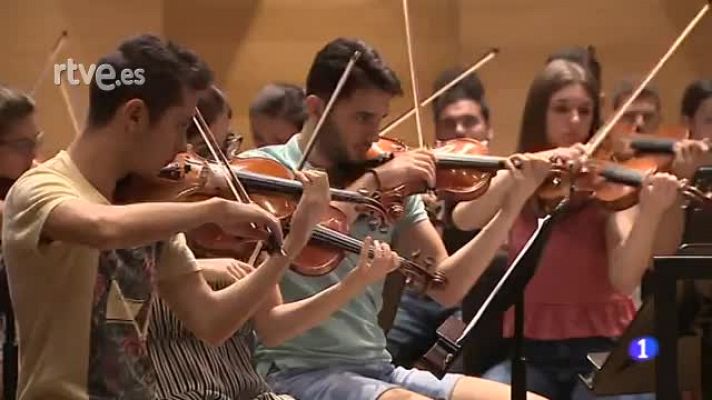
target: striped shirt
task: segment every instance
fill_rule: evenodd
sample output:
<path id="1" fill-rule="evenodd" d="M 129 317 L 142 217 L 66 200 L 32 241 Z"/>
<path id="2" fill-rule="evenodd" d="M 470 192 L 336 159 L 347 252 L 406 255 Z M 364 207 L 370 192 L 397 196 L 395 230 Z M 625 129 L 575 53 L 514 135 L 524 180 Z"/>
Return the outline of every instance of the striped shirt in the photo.
<path id="1" fill-rule="evenodd" d="M 294 399 L 285 395 L 277 395 L 271 392 L 262 378 L 256 373 L 252 363 L 255 339 L 255 335 L 251 323 L 247 324 L 221 346 L 213 346 L 200 340 L 187 330 L 164 302 L 159 299 L 155 302 L 149 329 L 149 353 L 158 377 L 158 399 L 193 400 L 281 400 Z"/>

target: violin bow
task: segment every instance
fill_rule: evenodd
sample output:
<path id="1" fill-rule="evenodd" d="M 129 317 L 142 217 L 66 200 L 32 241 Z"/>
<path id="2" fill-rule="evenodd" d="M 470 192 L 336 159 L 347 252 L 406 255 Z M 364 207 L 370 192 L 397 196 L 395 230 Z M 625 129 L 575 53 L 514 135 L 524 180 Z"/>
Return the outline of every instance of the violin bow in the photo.
<path id="1" fill-rule="evenodd" d="M 492 60 L 498 55 L 500 50 L 497 48 L 491 48 L 473 64 L 459 75 L 420 103 L 420 107 L 424 107 L 428 105 L 438 98 L 451 88 L 456 85 L 469 75 L 474 73 Z M 409 118 L 416 114 L 416 108 L 411 108 L 384 127 L 379 133 L 379 136 L 384 136 Z"/>
<path id="2" fill-rule="evenodd" d="M 296 169 L 300 172 L 304 167 L 306 162 L 315 145 L 317 137 L 326 118 L 343 88 L 356 62 L 361 57 L 361 52 L 356 50 L 350 59 L 337 84 L 334 91 L 331 95 L 329 100 L 314 129 Z"/>
<path id="3" fill-rule="evenodd" d="M 29 93 L 30 96 L 34 96 L 38 90 L 45 78 L 51 68 L 52 63 L 54 62 L 59 53 L 63 47 L 66 40 L 68 36 L 68 32 L 65 30 L 63 30 L 58 37 L 55 42 L 44 64 Z"/>
<path id="4" fill-rule="evenodd" d="M 416 121 L 416 129 L 418 137 L 418 148 L 424 148 L 424 141 L 422 129 L 422 123 L 419 104 L 418 88 L 417 79 L 415 73 L 415 68 L 410 21 L 409 15 L 408 0 L 402 0 L 403 8 L 404 20 L 406 35 L 406 42 L 409 66 L 414 105 L 413 109 Z"/>
<path id="5" fill-rule="evenodd" d="M 711 5 L 710 0 L 707 0 L 707 2 L 688 24 L 685 28 L 674 41 L 667 51 L 658 61 L 643 80 L 634 91 L 614 114 L 591 138 L 586 145 L 586 156 L 590 157 L 600 146 L 631 105 L 665 65 L 697 25 L 710 9 Z"/>
<path id="6" fill-rule="evenodd" d="M 227 183 L 230 190 L 237 200 L 244 203 L 250 203 L 251 201 L 247 192 L 234 171 L 230 167 L 229 162 L 227 158 L 220 148 L 214 135 L 199 109 L 195 107 L 196 114 L 192 119 L 208 149 L 215 161 L 222 165 L 226 172 L 225 177 Z M 248 261 L 249 265 L 253 265 L 262 249 L 263 241 L 258 241 L 254 250 Z M 273 248 L 283 255 L 285 254 L 281 243 L 277 243 Z M 257 225 L 251 224 L 254 229 Z"/>
<path id="7" fill-rule="evenodd" d="M 30 97 L 34 97 L 44 80 L 50 70 L 53 63 L 64 46 L 68 37 L 68 30 L 63 30 L 58 37 L 47 58 L 44 65 L 34 83 L 29 93 Z M 72 105 L 71 99 L 66 86 L 60 83 L 59 87 L 69 118 L 75 133 L 78 137 L 80 130 L 80 126 L 76 114 Z"/>

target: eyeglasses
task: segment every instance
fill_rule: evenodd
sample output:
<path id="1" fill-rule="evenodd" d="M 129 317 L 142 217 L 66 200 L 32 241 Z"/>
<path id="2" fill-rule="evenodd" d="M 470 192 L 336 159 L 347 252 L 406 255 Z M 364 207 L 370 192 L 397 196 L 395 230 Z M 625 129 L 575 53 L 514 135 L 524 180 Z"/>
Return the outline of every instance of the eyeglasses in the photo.
<path id="1" fill-rule="evenodd" d="M 4 139 L 0 139 L 0 146 L 8 147 L 13 150 L 25 154 L 29 154 L 33 153 L 42 142 L 44 134 L 43 132 L 38 132 L 34 138 Z"/>
<path id="2" fill-rule="evenodd" d="M 225 142 L 225 152 L 229 158 L 233 158 L 237 155 L 241 148 L 243 143 L 243 136 L 237 133 L 230 131 L 227 135 Z"/>

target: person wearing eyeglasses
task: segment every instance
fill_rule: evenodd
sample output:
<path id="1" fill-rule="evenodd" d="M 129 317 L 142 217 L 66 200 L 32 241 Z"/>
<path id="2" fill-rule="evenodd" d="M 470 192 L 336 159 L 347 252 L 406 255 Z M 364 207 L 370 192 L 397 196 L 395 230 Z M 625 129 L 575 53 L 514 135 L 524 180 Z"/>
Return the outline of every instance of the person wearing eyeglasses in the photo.
<path id="1" fill-rule="evenodd" d="M 36 151 L 41 135 L 34 117 L 35 106 L 33 101 L 27 95 L 0 85 L 0 176 L 3 180 L 14 181 L 31 167 L 36 156 Z M 3 199 L 9 186 L 5 187 L 5 182 L 3 182 Z"/>
<path id="2" fill-rule="evenodd" d="M 294 84 L 276 82 L 265 85 L 256 95 L 250 105 L 249 110 L 250 127 L 255 147 L 261 147 L 286 143 L 294 134 L 301 131 L 308 116 L 306 106 L 304 89 Z"/>
<path id="3" fill-rule="evenodd" d="M 200 95 L 197 107 L 221 147 L 222 152 L 230 158 L 234 157 L 237 153 L 242 143 L 242 136 L 230 130 L 230 124 L 233 114 L 232 109 L 225 95 L 220 89 L 213 85 Z M 187 132 L 187 139 L 193 150 L 199 155 L 208 159 L 212 158 L 195 124 L 190 123 Z"/>
<path id="4" fill-rule="evenodd" d="M 4 86 L 0 85 L 0 225 L 2 221 L 5 197 L 11 186 L 24 172 L 31 168 L 36 157 L 36 152 L 41 135 L 35 120 L 35 106 L 33 101 L 29 96 Z M 0 251 L 0 314 L 4 331 L 2 360 L 7 361 L 7 365 L 17 365 L 16 351 L 17 347 L 14 338 L 14 332 L 13 315 L 3 260 Z M 3 371 L 3 386 L 5 397 L 9 394 L 14 393 L 14 377 L 17 372 L 16 368 Z"/>
<path id="5" fill-rule="evenodd" d="M 35 106 L 33 101 L 29 96 L 4 86 L 0 85 L 0 224 L 2 220 L 4 199 L 12 183 L 26 171 L 31 168 L 36 157 L 36 151 L 42 135 L 35 120 Z"/>

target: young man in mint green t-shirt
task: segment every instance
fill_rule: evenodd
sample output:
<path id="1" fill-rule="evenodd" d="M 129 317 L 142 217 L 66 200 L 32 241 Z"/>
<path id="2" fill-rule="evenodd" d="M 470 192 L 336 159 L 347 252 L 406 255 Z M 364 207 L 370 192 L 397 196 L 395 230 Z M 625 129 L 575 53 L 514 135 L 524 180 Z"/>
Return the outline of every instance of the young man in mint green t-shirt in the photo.
<path id="1" fill-rule="evenodd" d="M 315 400 L 468 399 L 509 399 L 509 386 L 451 373 L 440 379 L 425 371 L 403 369 L 392 365 L 384 334 L 378 324 L 378 314 L 382 305 L 383 282 L 377 282 L 353 299 L 325 322 L 288 341 L 273 339 L 261 344 L 257 351 L 258 369 L 275 389 L 301 399 Z M 308 119 L 301 133 L 294 136 L 285 144 L 247 152 L 242 156 L 260 156 L 274 159 L 291 168 L 296 168 L 309 138 L 352 54 L 357 50 L 362 53 L 323 126 L 307 166 L 335 171 L 345 164 L 363 161 L 371 144 L 377 140 L 380 122 L 388 114 L 390 99 L 403 93 L 399 80 L 374 49 L 359 40 L 337 39 L 326 45 L 317 55 L 308 74 L 306 85 Z M 446 306 L 457 305 L 489 264 L 527 199 L 543 180 L 550 168 L 549 161 L 521 155 L 521 165 L 507 174 L 514 182 L 499 212 L 474 240 L 449 256 L 438 234 L 428 219 L 421 200 L 417 195 L 406 198 L 404 216 L 386 232 L 370 231 L 367 221 L 352 216 L 351 235 L 361 239 L 367 234 L 377 240 L 388 241 L 403 256 L 419 249 L 423 257 L 432 256 L 436 267 L 447 279 L 446 286 L 428 289 L 427 295 Z M 392 188 L 404 184 L 433 185 L 435 178 L 435 158 L 429 150 L 415 150 L 403 153 L 363 175 L 350 185 L 349 189 L 375 189 Z M 288 270 L 279 285 L 285 302 L 295 301 L 325 290 L 340 281 L 356 264 L 357 256 L 348 255 L 332 273 L 318 277 L 305 277 Z M 255 319 L 257 326 L 264 322 L 263 313 L 258 312 Z"/>

